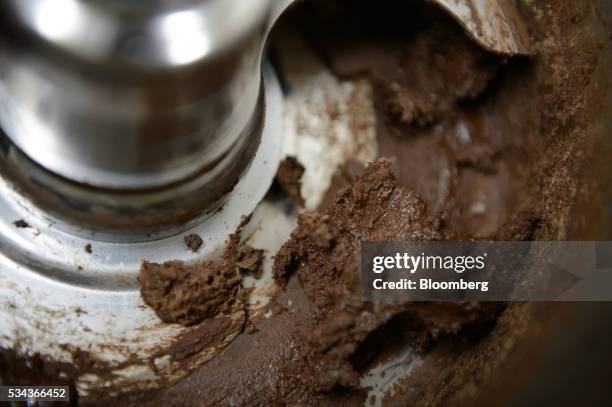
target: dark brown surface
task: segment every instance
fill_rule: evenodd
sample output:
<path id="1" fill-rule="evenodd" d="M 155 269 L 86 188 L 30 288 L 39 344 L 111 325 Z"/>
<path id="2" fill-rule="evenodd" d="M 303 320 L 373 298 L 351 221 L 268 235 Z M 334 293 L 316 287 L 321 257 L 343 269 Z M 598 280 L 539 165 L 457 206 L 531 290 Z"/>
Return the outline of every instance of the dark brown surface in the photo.
<path id="1" fill-rule="evenodd" d="M 334 204 L 325 212 L 302 215 L 290 239 L 275 257 L 274 276 L 282 285 L 295 273 L 309 300 L 313 303 L 318 326 L 308 337 L 312 351 L 309 357 L 313 371 L 310 385 L 316 389 L 329 391 L 337 386 L 357 388 L 359 372 L 354 365 L 368 365 L 358 350 L 369 335 L 393 319 L 402 319 L 406 322 L 401 331 L 405 341 L 422 350 L 440 335 L 459 333 L 465 325 L 485 322 L 495 317 L 502 308 L 502 304 L 467 304 L 420 303 L 396 305 L 371 304 L 361 297 L 359 242 L 366 240 L 444 240 L 447 234 L 454 235 L 453 231 L 446 231 L 439 219 L 428 215 L 426 204 L 417 196 L 399 185 L 393 174 L 390 161 L 381 158 L 368 166 L 363 175 L 354 179 L 350 186 L 339 191 Z M 523 234 L 531 231 L 531 223 Z"/>
<path id="2" fill-rule="evenodd" d="M 298 162 L 296 158 L 292 156 L 288 156 L 281 162 L 276 175 L 276 181 L 294 203 L 301 207 L 304 207 L 304 200 L 301 194 L 301 181 L 304 171 L 304 167 Z"/>
<path id="3" fill-rule="evenodd" d="M 243 299 L 239 268 L 236 263 L 241 256 L 240 245 L 240 233 L 245 225 L 250 221 L 251 217 L 246 215 L 242 220 L 235 233 L 229 236 L 222 256 L 217 260 L 187 264 L 181 261 L 173 260 L 161 264 L 143 261 L 138 274 L 138 280 L 140 284 L 140 294 L 145 303 L 151 307 L 162 321 L 190 325 L 214 317 L 221 313 L 230 313 Z"/>
<path id="4" fill-rule="evenodd" d="M 326 212 L 302 215 L 298 221 L 298 227 L 292 234 L 291 238 L 276 255 L 274 273 L 278 282 L 286 279 L 290 274 L 299 270 L 300 282 L 313 301 L 322 307 L 332 300 L 321 294 L 321 288 L 339 282 L 343 285 L 350 284 L 358 274 L 359 265 L 356 258 L 361 240 L 438 240 L 442 236 L 439 220 L 428 215 L 425 203 L 415 194 L 399 186 L 392 172 L 390 161 L 382 159 L 369 165 L 363 176 L 354 180 L 350 187 L 345 187 L 339 191 L 334 205 Z"/>
<path id="5" fill-rule="evenodd" d="M 417 4 L 393 4 L 387 12 L 375 11 L 368 15 L 366 2 L 358 1 L 343 9 L 324 12 L 310 9 L 309 17 L 321 19 L 316 31 L 305 28 L 316 47 L 320 49 L 332 70 L 342 77 L 367 77 L 374 87 L 379 155 L 394 160 L 400 184 L 417 193 L 427 203 L 431 213 L 461 232 L 483 237 L 491 235 L 515 212 L 531 208 L 528 180 L 534 169 L 532 165 L 543 148 L 536 132 L 538 115 L 535 90 L 531 83 L 525 80 L 530 74 L 531 65 L 525 60 L 506 60 L 478 48 L 454 22 L 434 8 L 423 8 Z M 405 15 L 407 22 L 399 26 L 389 24 L 389 14 L 393 23 Z"/>
<path id="6" fill-rule="evenodd" d="M 15 227 L 20 228 L 30 228 L 30 226 L 27 222 L 22 219 L 20 219 L 12 222 Z"/>
<path id="7" fill-rule="evenodd" d="M 249 221 L 251 217 L 245 217 L 234 234 L 230 235 L 222 256 L 217 260 L 187 264 L 181 261 L 169 261 L 161 264 L 144 261 L 141 266 L 138 277 L 141 287 L 141 295 L 146 304 L 153 308 L 158 317 L 165 322 L 190 325 L 215 316 L 221 313 L 229 313 L 242 306 L 241 283 L 241 277 L 237 264 L 240 254 L 240 233 L 244 225 Z"/>
<path id="8" fill-rule="evenodd" d="M 197 234 L 190 234 L 185 236 L 184 237 L 184 242 L 188 249 L 195 253 L 196 252 L 198 251 L 203 244 L 203 241 L 201 237 Z"/>
<path id="9" fill-rule="evenodd" d="M 121 399 L 121 404 L 129 406 L 209 406 L 228 405 L 251 406 L 289 405 L 322 406 L 358 406 L 363 404 L 363 395 L 359 392 L 338 389 L 324 394 L 313 391 L 307 385 L 307 374 L 310 368 L 307 358 L 310 351 L 306 336 L 316 325 L 313 315 L 313 308 L 296 279 L 292 279 L 284 290 L 277 295 L 269 308 L 273 313 L 272 317 L 254 321 L 255 329 L 237 337 L 222 353 L 200 368 L 189 377 L 169 388 L 143 394 L 135 394 Z M 100 402 L 94 405 L 107 405 Z M 206 397 L 202 396 L 204 390 Z"/>
<path id="10" fill-rule="evenodd" d="M 154 309 L 158 317 L 164 322 L 177 323 L 188 325 L 213 317 L 222 312 L 229 312 L 237 301 L 241 280 L 234 264 L 222 260 L 219 264 L 207 263 L 188 265 L 181 261 L 171 261 L 160 264 L 144 261 L 139 272 L 139 281 L 141 285 L 141 294 L 145 302 Z"/>
<path id="11" fill-rule="evenodd" d="M 262 271 L 263 273 L 262 266 L 264 251 L 261 249 L 255 249 L 247 245 L 243 247 L 237 258 L 236 265 L 241 272 L 247 273 L 252 275 L 255 277 L 261 277 Z"/>

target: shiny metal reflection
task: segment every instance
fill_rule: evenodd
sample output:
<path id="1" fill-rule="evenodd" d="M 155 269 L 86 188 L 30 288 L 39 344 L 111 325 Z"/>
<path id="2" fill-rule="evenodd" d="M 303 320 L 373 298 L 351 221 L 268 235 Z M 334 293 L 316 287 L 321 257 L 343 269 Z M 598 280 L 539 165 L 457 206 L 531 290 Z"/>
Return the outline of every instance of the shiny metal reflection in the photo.
<path id="1" fill-rule="evenodd" d="M 0 4 L 0 124 L 11 140 L 33 160 L 49 170 L 73 181 L 111 189 L 138 189 L 159 187 L 174 183 L 214 166 L 237 145 L 253 115 L 260 95 L 260 60 L 271 2 L 267 0 L 163 0 L 141 1 L 97 0 L 4 0 Z"/>

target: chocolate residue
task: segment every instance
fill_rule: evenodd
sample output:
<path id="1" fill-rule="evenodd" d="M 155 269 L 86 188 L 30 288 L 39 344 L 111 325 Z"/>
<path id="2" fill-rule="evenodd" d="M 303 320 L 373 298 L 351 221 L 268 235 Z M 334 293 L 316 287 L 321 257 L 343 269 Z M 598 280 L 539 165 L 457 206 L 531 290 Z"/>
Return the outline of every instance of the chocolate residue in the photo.
<path id="1" fill-rule="evenodd" d="M 263 271 L 262 267 L 263 259 L 263 255 L 264 251 L 261 249 L 255 249 L 250 246 L 244 246 L 239 254 L 235 264 L 239 269 L 242 272 L 250 274 L 257 278 L 261 277 Z"/>
<path id="2" fill-rule="evenodd" d="M 184 237 L 184 242 L 188 249 L 195 253 L 196 252 L 198 251 L 203 244 L 203 241 L 201 237 L 197 234 L 190 234 Z"/>
<path id="3" fill-rule="evenodd" d="M 15 227 L 20 228 L 30 228 L 31 226 L 25 221 L 23 219 L 19 219 L 12 222 Z"/>
<path id="4" fill-rule="evenodd" d="M 363 163 L 355 160 L 350 160 L 350 161 L 343 163 L 332 177 L 331 184 L 329 188 L 324 195 L 318 209 L 321 210 L 327 209 L 334 204 L 337 191 L 351 184 L 355 179 L 358 176 L 362 173 L 365 167 Z"/>
<path id="5" fill-rule="evenodd" d="M 298 162 L 296 158 L 292 156 L 287 156 L 280 164 L 276 177 L 276 181 L 294 203 L 303 208 L 305 202 L 301 194 L 301 181 L 304 171 L 304 167 Z"/>
<path id="6" fill-rule="evenodd" d="M 302 215 L 290 239 L 276 256 L 274 275 L 282 286 L 296 273 L 307 296 L 314 304 L 318 325 L 305 337 L 312 350 L 309 354 L 308 385 L 318 391 L 328 391 L 337 387 L 354 388 L 360 375 L 359 366 L 367 366 L 369 359 L 364 345 L 390 324 L 398 325 L 404 341 L 424 351 L 442 335 L 459 333 L 468 326 L 481 325 L 495 319 L 506 305 L 495 303 L 422 303 L 395 305 L 373 305 L 360 297 L 359 242 L 363 240 L 391 240 L 490 239 L 524 240 L 532 237 L 539 219 L 527 211 L 510 219 L 510 215 L 530 206 L 526 192 L 525 173 L 518 164 L 539 150 L 531 140 L 533 114 L 516 107 L 516 95 L 524 90 L 515 86 L 511 104 L 495 95 L 505 79 L 507 61 L 476 46 L 457 25 L 442 17 L 413 34 L 388 35 L 380 42 L 381 31 L 397 33 L 397 27 L 377 26 L 386 20 L 373 20 L 378 32 L 370 37 L 358 33 L 365 17 L 369 30 L 373 26 L 369 14 L 355 15 L 351 6 L 314 11 L 325 23 L 317 25 L 317 33 L 305 28 L 336 74 L 342 77 L 368 77 L 374 89 L 379 153 L 394 158 L 397 180 L 388 161 L 378 161 L 370 165 L 362 177 L 338 176 L 339 183 L 349 185 L 339 191 L 335 203 L 324 203 L 322 212 Z M 515 129 L 511 135 L 498 129 L 508 125 Z M 518 72 L 525 69 L 516 63 L 512 68 Z"/>
<path id="7" fill-rule="evenodd" d="M 380 82 L 379 86 L 383 94 L 384 106 L 390 116 L 397 124 L 410 126 L 429 127 L 454 110 L 458 102 L 476 98 L 482 93 L 497 72 L 499 65 L 495 58 L 486 53 L 466 37 L 456 26 L 438 24 L 416 36 L 413 42 L 399 55 L 398 64 L 386 69 L 397 70 L 397 75 L 390 76 L 385 73 L 385 80 Z M 384 74 L 378 71 L 377 75 Z"/>
<path id="8" fill-rule="evenodd" d="M 315 306 L 316 317 L 319 321 L 318 327 L 308 334 L 310 369 L 308 376 L 309 385 L 318 391 L 328 391 L 339 385 L 345 387 L 357 387 L 359 374 L 354 365 L 355 361 L 366 364 L 361 355 L 354 353 L 372 332 L 400 315 L 409 322 L 403 327 L 406 340 L 423 350 L 430 340 L 447 333 L 457 334 L 466 324 L 479 323 L 493 319 L 504 306 L 497 304 L 467 303 L 463 304 L 423 303 L 388 305 L 369 303 L 362 298 L 360 276 L 360 242 L 366 240 L 439 240 L 446 237 L 441 220 L 428 214 L 426 204 L 415 194 L 400 186 L 393 174 L 390 160 L 380 159 L 368 166 L 363 175 L 355 179 L 350 186 L 339 191 L 335 203 L 326 211 L 301 215 L 291 238 L 281 249 L 275 258 L 274 276 L 282 285 L 295 272 L 308 298 Z"/>
<path id="9" fill-rule="evenodd" d="M 542 140 L 537 134 L 536 91 L 530 82 L 522 80 L 530 74 L 529 61 L 520 58 L 506 59 L 488 52 L 471 41 L 462 29 L 445 14 L 419 4 L 389 4 L 384 10 L 373 10 L 365 1 L 355 1 L 330 8 L 306 6 L 309 18 L 318 18 L 316 31 L 311 24 L 303 24 L 303 29 L 336 74 L 346 78 L 367 78 L 373 86 L 379 156 L 395 159 L 399 183 L 418 194 L 428 205 L 429 211 L 457 231 L 479 237 L 491 236 L 513 213 L 538 205 L 530 199 L 535 195 L 528 190 L 534 163 L 543 149 Z"/>
<path id="10" fill-rule="evenodd" d="M 141 287 L 141 295 L 146 304 L 152 307 L 159 318 L 164 322 L 190 325 L 215 316 L 221 313 L 230 312 L 242 299 L 240 295 L 241 287 L 241 277 L 236 263 L 239 255 L 240 232 L 243 226 L 251 219 L 246 216 L 242 221 L 236 232 L 230 236 L 222 257 L 218 260 L 187 264 L 181 261 L 169 261 L 161 264 L 144 261 L 141 266 L 138 277 Z"/>
<path id="11" fill-rule="evenodd" d="M 298 258 L 301 263 L 300 268 L 308 268 L 299 274 L 300 280 L 307 290 L 310 285 L 331 285 L 339 280 L 346 280 L 345 276 L 352 276 L 359 265 L 355 261 L 355 253 L 358 253 L 360 240 L 436 240 L 441 238 L 439 221 L 429 216 L 426 209 L 426 204 L 415 194 L 399 186 L 393 174 L 390 161 L 383 158 L 369 165 L 363 176 L 355 180 L 352 185 L 339 191 L 335 203 L 329 210 L 319 213 L 301 215 L 298 220 L 298 226 L 287 243 L 281 249 L 275 257 L 274 273 L 276 280 L 282 283 Z M 312 296 L 317 303 L 326 301 L 317 294 Z M 328 257 L 333 259 L 331 266 Z"/>
<path id="12" fill-rule="evenodd" d="M 85 252 L 89 254 L 91 254 L 93 252 L 92 247 L 92 245 L 90 244 L 86 244 L 84 247 Z"/>
<path id="13" fill-rule="evenodd" d="M 224 259 L 217 263 L 209 262 L 198 264 L 188 265 L 181 261 L 170 261 L 160 264 L 144 261 L 141 267 L 138 278 L 141 285 L 141 294 L 144 301 L 155 310 L 158 317 L 165 322 L 189 325 L 214 316 L 224 311 L 229 311 L 237 299 L 241 279 L 233 263 Z"/>
<path id="14" fill-rule="evenodd" d="M 493 240 L 504 241 L 528 241 L 532 239 L 541 220 L 541 219 L 534 211 L 529 210 L 518 213 L 512 216 L 509 221 L 498 230 L 492 238 Z"/>

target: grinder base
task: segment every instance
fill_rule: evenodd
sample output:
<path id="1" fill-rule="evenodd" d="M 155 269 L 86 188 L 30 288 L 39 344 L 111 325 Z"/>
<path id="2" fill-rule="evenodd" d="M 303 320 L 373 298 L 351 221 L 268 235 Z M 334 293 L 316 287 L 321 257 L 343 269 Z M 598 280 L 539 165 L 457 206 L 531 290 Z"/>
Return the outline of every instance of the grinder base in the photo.
<path id="1" fill-rule="evenodd" d="M 163 352 L 201 326 L 189 327 L 161 323 L 150 308 L 143 306 L 137 282 L 137 274 L 143 260 L 158 262 L 181 260 L 186 262 L 213 260 L 219 256 L 227 238 L 239 226 L 242 216 L 250 214 L 264 197 L 277 171 L 281 150 L 282 95 L 276 76 L 268 65 L 263 72 L 266 96 L 265 115 L 260 145 L 250 166 L 229 196 L 223 208 L 183 233 L 154 240 L 128 243 L 92 240 L 66 232 L 67 228 L 37 209 L 4 179 L 0 178 L 0 296 L 6 300 L 0 303 L 0 347 L 11 349 L 25 357 L 35 355 L 60 363 L 75 364 L 75 350 L 86 350 L 95 363 L 105 367 L 111 375 L 84 374 L 75 382 L 80 394 L 87 395 L 90 389 L 131 389 L 153 387 L 179 379 L 208 359 L 237 335 L 242 325 L 242 311 L 227 315 L 224 324 L 235 326 L 217 341 L 203 346 L 179 362 Z M 193 232 L 204 239 L 204 244 L 197 254 L 188 251 L 182 237 Z M 12 223 L 22 219 L 18 226 Z M 90 244 L 90 252 L 84 248 Z"/>

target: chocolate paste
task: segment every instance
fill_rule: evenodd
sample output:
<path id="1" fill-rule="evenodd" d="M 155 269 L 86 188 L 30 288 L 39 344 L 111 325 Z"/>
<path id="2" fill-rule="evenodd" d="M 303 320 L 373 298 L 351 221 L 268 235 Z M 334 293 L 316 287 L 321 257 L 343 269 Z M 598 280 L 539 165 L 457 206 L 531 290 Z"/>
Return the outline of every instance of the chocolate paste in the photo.
<path id="1" fill-rule="evenodd" d="M 264 251 L 261 249 L 255 249 L 250 246 L 245 245 L 239 254 L 235 264 L 241 272 L 247 273 L 252 275 L 255 277 L 261 277 L 262 272 L 263 272 L 262 268 L 263 256 Z"/>
<path id="2" fill-rule="evenodd" d="M 239 257 L 240 233 L 243 226 L 249 221 L 251 217 L 245 217 L 234 234 L 230 235 L 223 254 L 220 259 L 213 261 L 199 262 L 188 264 L 182 261 L 169 261 L 161 264 L 144 261 L 141 266 L 138 277 L 141 287 L 141 295 L 146 304 L 151 307 L 162 321 L 190 325 L 215 316 L 221 313 L 228 313 L 242 301 L 241 290 L 241 277 L 236 263 Z"/>
<path id="3" fill-rule="evenodd" d="M 447 238 L 447 232 L 440 219 L 430 215 L 425 202 L 414 193 L 400 186 L 394 176 L 389 159 L 379 159 L 368 166 L 363 175 L 354 179 L 350 186 L 339 190 L 334 204 L 329 210 L 300 216 L 297 228 L 275 257 L 274 276 L 283 285 L 295 272 L 307 296 L 314 305 L 319 325 L 309 337 L 315 373 L 311 377 L 317 383 L 311 383 L 318 390 L 330 390 L 339 385 L 345 387 L 357 387 L 359 372 L 354 369 L 349 360 L 360 357 L 354 353 L 367 336 L 393 318 L 402 315 L 408 322 L 405 327 L 406 339 L 411 338 L 412 345 L 423 349 L 431 339 L 447 333 L 457 333 L 466 324 L 492 319 L 501 308 L 499 304 L 426 304 L 387 305 L 367 303 L 361 296 L 360 267 L 360 242 L 366 240 L 439 240 Z"/>
<path id="4" fill-rule="evenodd" d="M 301 179 L 304 172 L 304 168 L 294 156 L 287 157 L 281 162 L 275 179 L 278 184 L 285 192 L 294 203 L 303 208 L 305 202 L 301 194 Z"/>
<path id="5" fill-rule="evenodd" d="M 529 163 L 536 161 L 543 146 L 537 132 L 538 110 L 533 105 L 537 99 L 536 90 L 529 81 L 521 80 L 530 74 L 529 62 L 518 57 L 511 60 L 492 54 L 477 46 L 454 21 L 434 7 L 424 7 L 421 3 L 389 4 L 387 8 L 372 9 L 366 1 L 355 1 L 350 4 L 343 2 L 341 7 L 304 7 L 308 18 L 303 25 L 308 37 L 338 76 L 345 78 L 368 78 L 373 87 L 377 120 L 378 155 L 394 159 L 399 183 L 416 193 L 428 204 L 430 212 L 458 231 L 480 237 L 490 236 L 517 211 L 528 210 L 538 203 L 532 202 L 529 183 L 534 169 Z M 308 19 L 317 19 L 316 30 L 307 23 Z"/>
<path id="6" fill-rule="evenodd" d="M 196 252 L 198 251 L 203 244 L 203 241 L 201 237 L 197 234 L 190 234 L 184 237 L 184 242 L 188 249 L 195 253 Z"/>
<path id="7" fill-rule="evenodd" d="M 240 277 L 236 271 L 235 265 L 222 259 L 219 263 L 208 262 L 188 265 L 181 261 L 170 261 L 160 264 L 143 261 L 139 274 L 139 281 L 141 285 L 141 294 L 145 302 L 154 309 L 158 317 L 165 322 L 172 322 L 189 325 L 214 316 L 223 311 L 229 311 L 236 301 L 240 287 Z"/>

